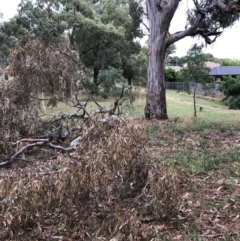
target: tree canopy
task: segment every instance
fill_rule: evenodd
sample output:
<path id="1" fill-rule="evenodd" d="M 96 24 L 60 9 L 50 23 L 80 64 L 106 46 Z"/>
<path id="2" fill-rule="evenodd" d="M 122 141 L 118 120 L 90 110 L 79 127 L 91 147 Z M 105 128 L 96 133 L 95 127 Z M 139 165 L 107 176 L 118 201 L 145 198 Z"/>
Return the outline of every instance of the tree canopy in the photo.
<path id="1" fill-rule="evenodd" d="M 64 41 L 68 40 L 71 49 L 78 51 L 79 56 L 86 67 L 92 69 L 94 82 L 98 85 L 98 75 L 101 69 L 106 69 L 110 66 L 116 68 L 124 69 L 123 74 L 130 82 L 132 81 L 129 75 L 129 63 L 134 54 L 138 54 L 141 48 L 136 38 L 140 38 L 143 36 L 140 26 L 143 9 L 136 1 L 125 2 L 123 1 L 101 1 L 89 2 L 85 0 L 58 1 L 52 0 L 38 0 L 34 2 L 27 0 L 22 0 L 19 5 L 18 12 L 15 18 L 8 22 L 3 24 L 0 29 L 0 42 L 4 43 L 0 47 L 0 54 L 6 58 L 9 54 L 9 49 L 18 41 L 24 42 L 29 38 L 40 38 L 46 42 L 58 44 Z"/>

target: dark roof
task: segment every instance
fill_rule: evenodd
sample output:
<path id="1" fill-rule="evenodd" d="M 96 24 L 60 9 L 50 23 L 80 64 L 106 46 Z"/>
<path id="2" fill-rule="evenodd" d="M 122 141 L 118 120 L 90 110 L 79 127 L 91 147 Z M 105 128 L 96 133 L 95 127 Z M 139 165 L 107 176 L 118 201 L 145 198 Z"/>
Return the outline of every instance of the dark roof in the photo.
<path id="1" fill-rule="evenodd" d="M 234 75 L 240 75 L 240 66 L 218 66 L 220 67 L 215 67 L 211 69 L 209 74 L 212 76 L 226 76 L 231 75 L 229 76 Z"/>

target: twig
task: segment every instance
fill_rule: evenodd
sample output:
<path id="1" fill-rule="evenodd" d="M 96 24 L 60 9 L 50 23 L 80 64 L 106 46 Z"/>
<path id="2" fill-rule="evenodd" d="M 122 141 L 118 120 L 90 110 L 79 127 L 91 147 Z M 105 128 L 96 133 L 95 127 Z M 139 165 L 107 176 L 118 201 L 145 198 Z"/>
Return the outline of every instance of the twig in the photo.
<path id="1" fill-rule="evenodd" d="M 86 87 L 84 83 L 83 82 L 82 80 L 81 83 L 83 87 L 87 93 L 98 107 L 101 109 L 103 109 L 103 107 L 97 102 L 93 96 Z"/>

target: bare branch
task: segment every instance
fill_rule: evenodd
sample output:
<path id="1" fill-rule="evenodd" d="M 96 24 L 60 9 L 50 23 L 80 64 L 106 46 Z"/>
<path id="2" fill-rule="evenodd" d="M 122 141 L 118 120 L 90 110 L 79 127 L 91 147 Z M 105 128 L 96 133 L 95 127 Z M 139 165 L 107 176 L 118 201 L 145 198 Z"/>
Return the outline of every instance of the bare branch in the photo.
<path id="1" fill-rule="evenodd" d="M 212 30 L 206 30 L 198 29 L 201 25 L 202 21 L 205 19 L 207 14 L 212 12 L 216 10 L 220 10 L 225 13 L 232 13 L 232 14 L 240 12 L 240 4 L 232 2 L 232 3 L 229 2 L 225 3 L 225 1 L 221 0 L 217 0 L 213 1 L 211 5 L 209 6 L 204 7 L 200 6 L 198 0 L 193 0 L 195 6 L 198 12 L 196 19 L 192 25 L 192 26 L 185 30 L 170 35 L 168 42 L 168 46 L 181 39 L 187 36 L 194 36 L 199 35 L 204 38 L 206 43 L 209 44 L 213 43 L 219 35 L 221 35 L 222 31 Z M 213 39 L 209 38 L 209 36 L 215 36 L 215 38 Z"/>
<path id="2" fill-rule="evenodd" d="M 31 147 L 38 146 L 45 144 L 45 142 L 36 142 L 36 143 L 25 145 L 27 146 L 24 146 L 18 151 L 8 160 L 4 162 L 2 162 L 0 163 L 0 167 L 1 167 L 5 166 L 9 164 L 14 160 L 20 155 L 24 152 Z"/>
<path id="3" fill-rule="evenodd" d="M 26 138 L 24 139 L 18 140 L 17 142 L 11 143 L 13 146 L 18 145 L 23 142 L 31 142 L 29 143 L 33 142 L 35 143 L 38 142 L 46 142 L 44 143 L 49 142 L 49 139 L 36 139 Z"/>
<path id="4" fill-rule="evenodd" d="M 31 144 L 28 144 L 22 147 L 8 160 L 0 163 L 0 167 L 1 167 L 5 166 L 9 164 L 19 156 L 25 152 L 27 150 L 32 147 L 37 146 L 41 146 L 45 144 L 48 146 L 52 147 L 51 148 L 60 150 L 66 152 L 70 152 L 75 150 L 75 146 L 71 146 L 67 148 L 63 148 L 65 147 L 55 145 L 49 142 L 48 143 L 48 139 L 40 140 L 42 139 L 22 139 L 15 143 L 12 144 L 16 144 L 22 142 L 35 142 Z"/>
<path id="5" fill-rule="evenodd" d="M 200 24 L 204 17 L 202 14 L 198 14 L 195 21 L 192 25 L 192 26 L 183 31 L 177 32 L 173 34 L 171 34 L 168 41 L 167 46 L 169 46 L 175 42 L 180 41 L 178 40 L 182 39 L 187 36 L 191 36 L 197 29 L 200 25 Z"/>
<path id="6" fill-rule="evenodd" d="M 99 105 L 99 104 L 95 99 L 93 96 L 86 87 L 83 81 L 81 81 L 81 83 L 83 87 L 89 96 L 100 109 L 103 109 L 103 107 Z"/>
<path id="7" fill-rule="evenodd" d="M 217 38 L 219 36 L 222 34 L 222 31 L 218 32 L 219 31 L 213 31 L 207 32 L 202 29 L 198 29 L 198 30 L 194 32 L 191 36 L 194 36 L 199 35 L 203 38 L 204 38 L 206 43 L 208 44 L 212 44 Z M 215 36 L 215 38 L 214 39 L 208 38 L 211 36 Z"/>
<path id="8" fill-rule="evenodd" d="M 150 29 L 149 28 L 142 20 L 141 24 L 146 28 L 149 33 Z"/>

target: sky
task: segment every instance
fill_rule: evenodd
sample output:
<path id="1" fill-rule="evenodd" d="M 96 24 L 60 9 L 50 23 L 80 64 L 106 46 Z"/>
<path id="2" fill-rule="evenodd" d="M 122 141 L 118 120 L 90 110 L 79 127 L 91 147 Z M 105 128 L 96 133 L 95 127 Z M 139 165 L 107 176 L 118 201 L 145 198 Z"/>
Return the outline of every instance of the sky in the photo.
<path id="1" fill-rule="evenodd" d="M 224 31 L 221 36 L 217 39 L 215 43 L 206 47 L 204 47 L 203 52 L 213 54 L 214 57 L 221 58 L 235 58 L 240 59 L 240 20 L 234 26 L 229 29 L 225 30 Z M 173 19 L 171 25 L 170 29 L 170 33 L 178 32 L 184 29 L 186 22 L 186 17 L 185 13 L 187 8 L 186 2 L 182 2 Z M 0 10 L 3 14 L 3 20 L 7 20 L 12 17 L 17 13 L 17 6 L 22 0 L 0 0 Z M 189 48 L 195 43 L 199 42 L 197 37 L 193 38 L 187 37 L 176 43 L 176 52 L 174 55 L 181 57 L 181 56 L 185 56 Z"/>

